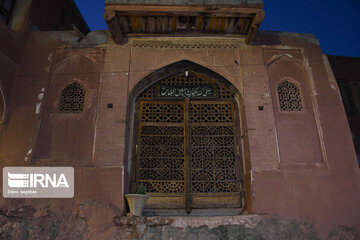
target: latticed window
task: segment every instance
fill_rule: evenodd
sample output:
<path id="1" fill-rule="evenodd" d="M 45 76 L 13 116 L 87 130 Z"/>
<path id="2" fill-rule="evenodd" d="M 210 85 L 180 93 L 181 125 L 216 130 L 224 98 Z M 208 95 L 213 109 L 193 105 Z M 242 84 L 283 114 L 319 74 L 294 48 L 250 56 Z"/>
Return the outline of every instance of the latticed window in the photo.
<path id="1" fill-rule="evenodd" d="M 292 112 L 297 111 L 303 111 L 303 109 L 300 92 L 299 88 L 294 84 L 288 81 L 285 81 L 278 85 L 277 90 L 278 99 L 279 103 L 280 111 Z"/>
<path id="2" fill-rule="evenodd" d="M 59 105 L 59 111 L 63 113 L 79 113 L 83 110 L 84 106 L 85 94 L 85 90 L 83 86 L 79 83 L 77 82 L 73 82 L 64 88 L 61 94 Z"/>

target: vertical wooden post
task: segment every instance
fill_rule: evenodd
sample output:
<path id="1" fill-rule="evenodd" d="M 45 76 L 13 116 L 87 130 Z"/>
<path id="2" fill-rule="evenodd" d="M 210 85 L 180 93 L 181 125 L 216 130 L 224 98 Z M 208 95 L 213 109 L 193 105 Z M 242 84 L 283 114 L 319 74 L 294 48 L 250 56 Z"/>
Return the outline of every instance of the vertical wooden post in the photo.
<path id="1" fill-rule="evenodd" d="M 186 212 L 189 213 L 191 212 L 191 158 L 190 160 L 191 153 L 190 144 L 191 138 L 190 140 L 191 134 L 190 136 L 191 131 L 190 126 L 190 105 L 189 98 L 185 98 L 185 130 L 184 128 L 185 134 L 185 184 L 186 204 Z"/>
<path id="2" fill-rule="evenodd" d="M 125 39 L 125 36 L 121 29 L 119 18 L 116 14 L 116 12 L 112 10 L 106 10 L 104 14 L 104 17 L 106 21 L 110 31 L 114 39 L 114 41 L 118 44 L 123 44 Z"/>
<path id="3" fill-rule="evenodd" d="M 258 29 L 264 18 L 264 13 L 257 13 L 253 19 L 248 31 L 248 32 L 245 39 L 245 43 L 248 44 L 249 44 L 255 39 Z"/>

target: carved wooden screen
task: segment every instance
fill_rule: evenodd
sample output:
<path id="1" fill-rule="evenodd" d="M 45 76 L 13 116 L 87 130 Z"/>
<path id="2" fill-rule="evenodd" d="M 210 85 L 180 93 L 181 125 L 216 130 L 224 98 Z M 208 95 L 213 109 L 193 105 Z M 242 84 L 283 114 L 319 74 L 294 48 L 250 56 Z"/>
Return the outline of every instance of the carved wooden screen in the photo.
<path id="1" fill-rule="evenodd" d="M 137 181 L 143 183 L 146 187 L 148 193 L 152 193 L 153 197 L 149 202 L 159 206 L 158 202 L 162 197 L 166 196 L 169 203 L 164 204 L 173 207 L 181 208 L 185 207 L 185 175 L 184 167 L 185 161 L 184 136 L 185 122 L 185 107 L 184 103 L 172 102 L 140 101 L 140 118 L 138 143 Z"/>
<path id="2" fill-rule="evenodd" d="M 151 93 L 155 87 L 144 92 L 139 103 L 139 124 L 136 173 L 136 181 L 146 185 L 148 194 L 152 197 L 147 202 L 146 208 L 186 208 L 188 212 L 193 208 L 241 207 L 240 160 L 237 151 L 235 111 L 233 96 L 225 87 L 219 86 L 219 96 L 215 99 L 194 99 L 184 98 L 176 100 L 163 100 L 151 98 Z M 213 82 L 195 73 L 190 73 L 190 80 L 181 74 L 162 81 L 169 85 L 173 84 L 195 86 L 203 84 L 212 84 Z"/>
<path id="3" fill-rule="evenodd" d="M 240 174 L 238 162 L 236 156 L 236 148 L 234 112 L 234 106 L 233 102 L 227 101 L 194 101 L 190 103 L 190 143 L 191 153 L 190 157 L 191 167 L 191 204 L 193 208 L 226 206 L 227 207 L 239 205 L 239 175 Z"/>

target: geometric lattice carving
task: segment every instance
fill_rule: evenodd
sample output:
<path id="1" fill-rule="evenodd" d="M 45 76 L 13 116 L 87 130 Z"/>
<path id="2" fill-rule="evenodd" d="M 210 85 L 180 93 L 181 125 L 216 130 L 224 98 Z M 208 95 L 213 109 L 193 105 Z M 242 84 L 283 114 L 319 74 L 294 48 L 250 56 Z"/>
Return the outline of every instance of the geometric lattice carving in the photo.
<path id="1" fill-rule="evenodd" d="M 144 122 L 162 123 L 160 122 L 168 123 L 179 123 L 183 122 L 184 118 L 184 105 L 182 104 L 170 104 L 157 102 L 155 103 L 147 102 L 149 103 L 143 103 L 141 108 L 142 114 L 141 118 L 142 117 L 141 121 Z"/>
<path id="2" fill-rule="evenodd" d="M 234 140 L 233 107 L 232 103 L 211 103 L 207 102 L 201 104 L 199 103 L 191 104 L 190 108 L 191 110 L 190 116 L 191 122 L 191 184 L 193 193 L 205 193 L 234 192 L 238 192 L 238 178 L 236 172 L 240 171 L 237 169 L 236 162 Z M 212 125 L 210 127 L 208 123 Z"/>
<path id="3" fill-rule="evenodd" d="M 85 94 L 85 90 L 81 85 L 81 84 L 77 82 L 73 82 L 64 88 L 61 94 L 58 108 L 60 112 L 65 113 L 78 113 L 82 111 L 83 111 L 84 105 Z"/>
<path id="4" fill-rule="evenodd" d="M 197 103 L 195 104 L 191 104 L 191 112 L 190 114 L 192 123 L 232 123 L 232 104 L 226 103 L 215 103 L 217 104 L 211 103 L 204 104 L 202 103 Z"/>
<path id="5" fill-rule="evenodd" d="M 217 82 L 203 74 L 190 70 L 186 77 L 184 72 L 162 79 L 151 86 L 139 96 L 138 135 L 137 143 L 136 182 L 144 184 L 150 194 L 154 196 L 160 207 L 162 202 L 170 205 L 179 203 L 172 203 L 173 197 L 186 199 L 186 207 L 193 206 L 199 207 L 211 205 L 221 206 L 229 204 L 221 202 L 223 194 L 238 197 L 241 191 L 240 180 L 241 172 L 239 159 L 237 154 L 234 99 L 234 94 L 227 85 Z M 200 97 L 189 95 L 193 89 L 200 90 L 208 86 L 217 86 L 216 94 L 210 100 L 204 95 Z M 170 93 L 174 88 L 175 92 L 185 89 L 183 95 L 175 94 L 176 100 L 168 99 L 173 97 Z M 156 95 L 160 88 L 169 92 L 168 96 L 160 91 L 160 95 Z M 160 200 L 161 197 L 169 197 L 169 200 Z M 211 201 L 205 200 L 205 195 L 212 199 Z M 239 204 L 233 202 L 234 206 Z"/>
<path id="6" fill-rule="evenodd" d="M 138 152 L 137 173 L 137 181 L 142 183 L 147 187 L 147 192 L 166 193 L 182 193 L 185 191 L 184 174 L 184 103 L 142 102 L 141 100 L 140 105 L 141 118 L 140 116 L 140 131 L 138 140 L 139 146 Z"/>
<path id="7" fill-rule="evenodd" d="M 202 41 L 197 43 L 197 42 L 192 41 L 191 43 L 182 42 L 177 43 L 173 41 L 164 41 L 158 40 L 156 41 L 134 41 L 132 46 L 138 48 L 162 48 L 183 49 L 204 49 L 211 48 L 215 49 L 222 48 L 231 49 L 235 49 L 241 46 L 241 43 L 236 43 L 232 40 L 231 42 L 222 40 L 221 42 L 206 42 Z"/>
<path id="8" fill-rule="evenodd" d="M 303 111 L 303 109 L 300 92 L 298 87 L 292 83 L 288 81 L 285 81 L 280 84 L 279 84 L 277 88 L 277 92 L 280 109 L 280 111 Z"/>
<path id="9" fill-rule="evenodd" d="M 137 182 L 142 182 L 147 188 L 147 192 L 162 193 L 185 193 L 185 175 L 191 175 L 191 193 L 235 193 L 239 192 L 238 178 L 239 170 L 236 163 L 234 127 L 234 104 L 229 101 L 190 101 L 189 112 L 189 122 L 185 122 L 185 102 L 149 101 L 140 101 L 140 111 L 137 160 Z M 190 129 L 190 172 L 185 174 L 185 128 L 188 124 Z"/>
<path id="10" fill-rule="evenodd" d="M 169 86 L 177 86 L 194 87 L 214 84 L 214 81 L 205 77 L 202 75 L 192 71 L 188 71 L 188 76 L 186 77 L 184 73 L 177 74 L 170 77 L 162 80 L 149 87 L 148 89 L 141 94 L 140 98 L 146 100 L 144 99 L 149 99 L 149 100 L 154 98 L 156 94 L 156 86 L 160 85 Z M 218 90 L 219 95 L 218 93 L 220 99 L 233 99 L 233 94 L 225 87 L 220 84 L 219 83 Z"/>

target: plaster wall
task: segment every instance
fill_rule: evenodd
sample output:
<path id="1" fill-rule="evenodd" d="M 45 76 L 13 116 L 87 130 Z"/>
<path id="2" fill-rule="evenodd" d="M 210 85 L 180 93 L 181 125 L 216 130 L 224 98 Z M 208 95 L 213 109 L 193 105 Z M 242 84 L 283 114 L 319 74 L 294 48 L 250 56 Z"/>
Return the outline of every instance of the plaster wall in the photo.
<path id="1" fill-rule="evenodd" d="M 251 169 L 251 193 L 251 205 L 248 209 L 255 213 L 266 213 L 298 218 L 307 218 L 316 222 L 320 228 L 328 229 L 339 224 L 345 224 L 358 227 L 359 219 L 357 202 L 360 196 L 354 189 L 359 189 L 359 175 L 350 134 L 338 89 L 333 77 L 327 70 L 327 61 L 313 37 L 273 33 L 261 33 L 259 37 L 263 40 L 261 45 L 248 46 L 241 43 L 235 49 L 163 47 L 147 42 L 147 47 L 137 47 L 135 38 L 127 44 L 120 46 L 109 41 L 105 58 L 109 66 L 107 73 L 108 86 L 117 86 L 110 91 L 115 93 L 117 88 L 121 89 L 119 95 L 111 94 L 101 94 L 100 105 L 105 112 L 106 102 L 115 102 L 116 99 L 125 98 L 143 78 L 154 71 L 180 60 L 188 60 L 208 68 L 224 77 L 236 87 L 242 95 L 244 103 L 243 107 L 245 112 Z M 275 99 L 270 93 L 275 90 L 272 84 L 264 51 L 270 51 L 271 58 L 282 53 L 295 58 L 300 56 L 302 71 L 297 76 L 305 88 L 306 119 L 295 124 L 283 120 L 277 127 Z M 126 105 L 122 99 L 120 110 L 111 113 L 112 119 L 99 125 L 97 143 L 114 141 L 114 134 L 127 137 L 123 150 L 117 149 L 120 155 L 124 154 L 123 160 L 117 158 L 113 163 L 125 166 L 124 185 L 126 194 L 133 159 L 131 129 L 128 134 L 125 121 L 133 121 L 134 109 L 127 109 L 128 116 L 123 116 Z M 281 148 L 279 138 L 279 128 L 290 130 L 294 128 L 304 129 L 305 135 L 299 137 L 289 134 L 282 135 L 282 142 L 298 145 L 297 139 L 302 142 L 296 148 L 298 152 L 291 148 Z M 271 74 L 281 78 L 286 76 L 287 70 L 291 70 L 285 61 L 285 66 L 276 70 Z M 101 157 L 111 162 L 112 156 L 111 145 L 108 150 L 102 152 Z M 183 42 L 196 40 L 181 39 L 173 41 L 173 45 Z M 220 45 L 225 41 L 213 40 L 212 44 Z M 293 164 L 285 164 L 292 161 L 293 154 L 298 156 Z M 335 202 L 342 202 L 341 206 L 333 209 Z M 118 115 L 123 123 L 116 122 Z M 258 106 L 264 106 L 264 110 L 260 111 Z M 105 131 L 112 126 L 114 131 Z"/>
<path id="2" fill-rule="evenodd" d="M 103 48 L 86 48 L 74 50 L 60 48 L 54 51 L 54 58 L 47 92 L 45 101 L 43 116 L 38 139 L 35 158 L 37 162 L 43 162 L 49 164 L 57 162 L 63 164 L 69 161 L 68 164 L 73 166 L 82 165 L 91 165 L 92 161 L 96 116 L 96 111 L 98 99 L 98 93 L 103 56 Z M 74 82 L 79 83 L 83 88 L 85 92 L 84 103 L 82 114 L 76 113 L 64 113 L 59 111 L 60 100 L 62 92 L 69 85 Z"/>
<path id="3" fill-rule="evenodd" d="M 3 124 L 6 120 L 6 114 L 8 107 L 8 103 L 12 87 L 15 77 L 17 70 L 17 66 L 21 59 L 24 47 L 25 36 L 20 36 L 16 33 L 10 29 L 1 21 L 0 24 L 0 31 L 2 35 L 0 39 L 0 98 L 0 136 L 2 133 L 4 128 L 4 124 Z"/>
<path id="4" fill-rule="evenodd" d="M 356 160 L 348 124 L 346 124 L 346 117 L 342 103 L 340 93 L 332 73 L 327 71 L 328 61 L 324 57 L 318 45 L 313 43 L 312 38 L 302 39 L 293 34 L 261 33 L 259 37 L 266 36 L 269 43 L 281 42 L 281 46 L 274 46 L 279 50 L 290 49 L 301 49 L 305 65 L 305 76 L 308 80 L 310 95 L 313 107 L 317 131 L 315 131 L 320 143 L 323 162 L 319 162 L 314 165 L 300 164 L 296 166 L 282 166 L 276 171 L 253 171 L 254 183 L 253 193 L 254 197 L 254 208 L 258 212 L 269 212 L 281 215 L 302 217 L 313 219 L 320 228 L 330 228 L 342 223 L 348 225 L 359 226 L 358 203 L 360 197 L 357 190 L 359 186 L 359 170 L 356 165 Z M 268 45 L 264 48 L 274 48 Z M 298 124 L 299 128 L 306 127 Z M 283 158 L 280 154 L 280 163 Z M 338 208 L 333 206 L 339 203 Z M 265 200 L 270 195 L 271 199 Z"/>
<path id="5" fill-rule="evenodd" d="M 2 90 L 4 97 L 5 103 L 8 102 L 11 91 L 12 86 L 16 73 L 17 69 L 17 65 L 21 60 L 24 48 L 25 36 L 20 36 L 15 32 L 10 29 L 2 22 L 0 22 L 0 32 L 2 32 L 2 36 L 0 39 L 0 86 Z"/>
<path id="6" fill-rule="evenodd" d="M 76 194 L 74 199 L 22 199 L 12 200 L 1 198 L 1 208 L 5 211 L 22 206 L 31 206 L 37 209 L 49 208 L 56 209 L 56 214 L 63 212 L 71 215 L 78 205 L 88 200 L 95 202 L 106 202 L 119 212 L 123 208 L 121 185 L 113 184 L 121 181 L 123 170 L 121 166 L 109 168 L 100 166 L 95 168 L 93 163 L 94 147 L 94 139 L 97 117 L 99 86 L 103 64 L 104 50 L 103 46 L 77 49 L 73 49 L 79 37 L 77 32 L 33 32 L 26 42 L 22 60 L 19 64 L 8 103 L 7 121 L 3 126 L 0 139 L 0 154 L 1 166 L 73 166 L 75 170 L 75 188 Z M 64 116 L 58 116 L 56 111 L 59 92 L 63 87 L 74 79 L 78 79 L 83 82 L 86 88 L 85 114 L 81 117 L 71 116 L 64 120 Z"/>

